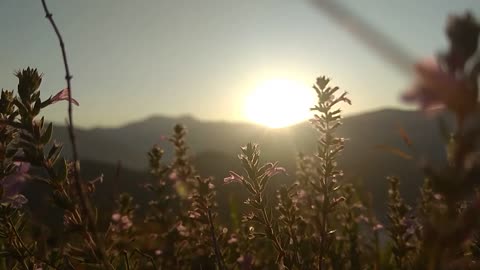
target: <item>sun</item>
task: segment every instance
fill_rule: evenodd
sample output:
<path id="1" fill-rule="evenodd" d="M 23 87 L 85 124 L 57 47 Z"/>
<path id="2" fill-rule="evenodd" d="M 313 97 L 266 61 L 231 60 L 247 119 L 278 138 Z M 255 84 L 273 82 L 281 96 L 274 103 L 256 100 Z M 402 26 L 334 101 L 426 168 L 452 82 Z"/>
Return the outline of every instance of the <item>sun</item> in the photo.
<path id="1" fill-rule="evenodd" d="M 247 97 L 245 105 L 245 112 L 246 116 L 250 121 L 273 128 L 277 128 L 286 127 L 304 121 L 312 116 L 310 109 L 315 103 L 316 97 L 314 90 L 312 88 L 297 81 L 285 79 L 272 79 L 264 82 L 258 85 L 254 91 Z"/>

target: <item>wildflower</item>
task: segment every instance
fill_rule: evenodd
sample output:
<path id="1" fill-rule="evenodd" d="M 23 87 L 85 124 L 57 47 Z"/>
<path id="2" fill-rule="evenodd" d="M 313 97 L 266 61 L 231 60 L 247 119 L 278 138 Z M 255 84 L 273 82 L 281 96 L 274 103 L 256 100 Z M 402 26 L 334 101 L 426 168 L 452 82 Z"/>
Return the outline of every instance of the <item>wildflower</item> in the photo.
<path id="1" fill-rule="evenodd" d="M 282 173 L 286 174 L 286 169 L 282 167 L 277 166 L 277 163 L 267 163 L 266 175 L 270 177 L 272 177 L 280 173 Z"/>
<path id="2" fill-rule="evenodd" d="M 55 103 L 59 101 L 65 100 L 69 101 L 68 88 L 64 88 L 55 95 L 52 97 L 50 99 L 51 104 Z M 79 104 L 76 100 L 72 98 L 71 101 L 71 102 L 77 106 L 79 106 Z"/>
<path id="3" fill-rule="evenodd" d="M 233 244 L 238 242 L 238 239 L 236 235 L 234 234 L 232 234 L 230 238 L 227 242 L 229 244 Z"/>
<path id="4" fill-rule="evenodd" d="M 202 216 L 201 215 L 199 212 L 195 211 L 189 211 L 188 214 L 189 214 L 189 218 L 194 219 L 198 219 Z"/>
<path id="5" fill-rule="evenodd" d="M 176 228 L 178 232 L 181 236 L 187 237 L 189 235 L 188 230 L 188 228 L 181 223 L 179 223 Z"/>
<path id="6" fill-rule="evenodd" d="M 225 184 L 234 183 L 242 183 L 243 179 L 243 177 L 236 173 L 232 171 L 230 171 L 230 176 L 223 179 Z"/>
<path id="7" fill-rule="evenodd" d="M 159 249 L 156 249 L 158 250 L 154 250 L 156 251 L 154 252 L 156 256 L 158 256 L 162 255 L 163 251 Z"/>
<path id="8" fill-rule="evenodd" d="M 129 217 L 125 215 L 123 216 L 122 216 L 120 221 L 121 229 L 124 230 L 128 230 L 133 224 Z"/>
<path id="9" fill-rule="evenodd" d="M 121 218 L 121 215 L 118 213 L 114 213 L 112 216 L 112 221 L 117 222 L 119 222 Z"/>
<path id="10" fill-rule="evenodd" d="M 178 179 L 178 175 L 174 169 L 169 175 L 169 179 L 173 181 L 179 180 Z"/>
<path id="11" fill-rule="evenodd" d="M 377 224 L 374 226 L 373 225 L 373 230 L 376 231 L 382 230 L 384 227 L 382 224 L 379 223 Z"/>
<path id="12" fill-rule="evenodd" d="M 460 116 L 464 116 L 475 109 L 477 98 L 477 93 L 465 78 L 456 77 L 456 76 L 443 70 L 436 59 L 432 58 L 428 58 L 419 62 L 415 65 L 415 69 L 417 76 L 417 80 L 414 86 L 410 90 L 403 94 L 402 98 L 405 102 L 412 103 L 418 103 L 420 107 L 423 111 L 430 111 L 437 108 L 446 108 Z"/>

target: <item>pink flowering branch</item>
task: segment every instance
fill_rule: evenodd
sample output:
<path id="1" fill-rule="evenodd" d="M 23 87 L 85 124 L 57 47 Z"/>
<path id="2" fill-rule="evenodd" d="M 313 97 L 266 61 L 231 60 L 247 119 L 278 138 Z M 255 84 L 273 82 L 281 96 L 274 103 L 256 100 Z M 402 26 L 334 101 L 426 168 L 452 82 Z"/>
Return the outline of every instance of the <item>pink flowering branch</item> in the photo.
<path id="1" fill-rule="evenodd" d="M 59 101 L 61 101 L 65 100 L 76 105 L 77 106 L 79 106 L 79 103 L 74 99 L 69 96 L 69 93 L 68 88 L 64 88 L 55 95 L 54 96 L 50 98 L 50 104 L 53 104 Z"/>
<path id="2" fill-rule="evenodd" d="M 225 184 L 234 183 L 242 183 L 244 180 L 243 176 L 241 176 L 235 172 L 231 171 L 230 172 L 230 176 L 224 178 L 224 182 Z"/>

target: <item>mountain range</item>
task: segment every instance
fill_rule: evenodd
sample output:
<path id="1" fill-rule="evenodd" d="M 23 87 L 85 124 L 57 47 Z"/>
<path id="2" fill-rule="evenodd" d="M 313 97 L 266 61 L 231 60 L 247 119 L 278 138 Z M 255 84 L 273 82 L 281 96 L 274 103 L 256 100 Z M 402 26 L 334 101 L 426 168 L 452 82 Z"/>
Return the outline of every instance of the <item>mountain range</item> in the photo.
<path id="1" fill-rule="evenodd" d="M 126 191 L 133 193 L 143 192 L 141 185 L 148 181 L 147 166 L 147 153 L 153 144 L 158 144 L 165 149 L 167 161 L 172 155 L 173 148 L 161 137 L 170 135 L 175 124 L 179 123 L 185 125 L 188 131 L 187 139 L 195 165 L 202 176 L 215 176 L 216 184 L 227 190 L 222 184 L 222 180 L 230 170 L 241 170 L 237 156 L 242 146 L 249 142 L 260 143 L 263 161 L 277 161 L 288 170 L 289 176 L 280 179 L 279 182 L 291 181 L 295 173 L 295 160 L 298 153 L 313 154 L 316 148 L 317 133 L 308 122 L 281 129 L 271 129 L 248 123 L 201 121 L 189 116 L 173 117 L 154 116 L 144 120 L 113 128 L 93 128 L 89 129 L 77 128 L 76 133 L 80 156 L 84 162 L 81 168 L 91 177 L 105 172 L 105 187 L 98 190 L 106 193 Z M 372 194 L 374 209 L 380 213 L 385 213 L 388 184 L 386 176 L 398 176 L 402 180 L 401 189 L 407 202 L 413 203 L 418 194 L 418 188 L 422 183 L 422 175 L 416 160 L 424 159 L 440 163 L 444 158 L 444 143 L 436 120 L 425 116 L 420 112 L 386 109 L 345 117 L 337 134 L 348 139 L 338 165 L 345 171 L 345 181 L 356 182 L 361 188 L 362 192 Z M 69 157 L 68 136 L 65 126 L 55 126 L 54 137 L 57 141 L 65 142 L 65 154 Z M 415 150 L 414 159 L 409 159 L 405 154 L 398 155 L 399 151 L 411 153 L 404 141 L 407 135 Z M 125 175 L 135 179 L 125 179 Z M 229 200 L 226 196 L 221 200 Z"/>

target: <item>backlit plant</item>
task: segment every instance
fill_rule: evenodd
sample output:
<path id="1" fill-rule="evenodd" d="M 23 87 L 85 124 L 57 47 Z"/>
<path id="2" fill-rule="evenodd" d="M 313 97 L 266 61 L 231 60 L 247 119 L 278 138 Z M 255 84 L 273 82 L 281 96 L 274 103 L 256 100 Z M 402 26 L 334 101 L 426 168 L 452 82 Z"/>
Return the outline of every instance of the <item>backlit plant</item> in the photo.
<path id="1" fill-rule="evenodd" d="M 116 195 L 113 209 L 102 209 L 94 199 L 104 178 L 85 179 L 80 169 L 71 108 L 79 104 L 72 96 L 71 76 L 68 69 L 65 46 L 51 13 L 42 0 L 47 15 L 59 39 L 65 63 L 67 87 L 51 97 L 44 97 L 41 92 L 42 74 L 30 67 L 17 71 L 18 85 L 17 90 L 2 90 L 0 98 L 0 269 L 242 269 L 322 269 L 480 269 L 480 215 L 478 142 L 480 135 L 476 117 L 480 61 L 473 55 L 478 49 L 480 27 L 471 14 L 451 17 L 447 26 L 448 50 L 416 64 L 416 81 L 411 91 L 404 95 L 404 100 L 418 103 L 425 110 L 442 107 L 452 113 L 455 119 L 455 129 L 446 133 L 444 166 L 421 162 L 425 178 L 417 205 L 408 206 L 400 193 L 401 178 L 388 176 L 389 185 L 386 217 L 374 215 L 371 200 L 344 177 L 338 160 L 347 140 L 336 135 L 341 123 L 341 105 L 350 101 L 346 93 L 329 85 L 331 80 L 323 76 L 318 78 L 313 87 L 318 100 L 312 109 L 314 116 L 311 122 L 317 133 L 317 144 L 314 153 L 298 154 L 296 171 L 289 172 L 277 162 L 262 162 L 259 144 L 248 143 L 240 149 L 239 160 L 244 172 L 232 171 L 223 179 L 214 179 L 196 169 L 186 140 L 187 128 L 179 124 L 174 126 L 172 136 L 162 138 L 174 149 L 170 152 L 155 144 L 147 154 L 150 176 L 144 192 L 150 201 L 142 205 L 142 199 L 126 193 Z M 42 117 L 43 110 L 59 101 L 69 101 L 69 131 L 73 154 L 71 158 L 62 153 L 63 145 L 55 141 L 53 124 Z M 61 218 L 59 225 L 43 235 L 42 229 L 51 225 L 37 218 L 31 210 L 25 186 L 39 183 L 50 204 L 49 212 L 58 213 Z M 227 217 L 220 215 L 218 194 L 224 190 L 224 184 L 243 189 L 246 200 Z M 278 184 L 280 177 L 289 178 L 291 182 Z M 402 134 L 403 140 L 412 146 L 407 134 Z M 243 215 L 241 222 L 235 219 L 236 211 Z"/>

